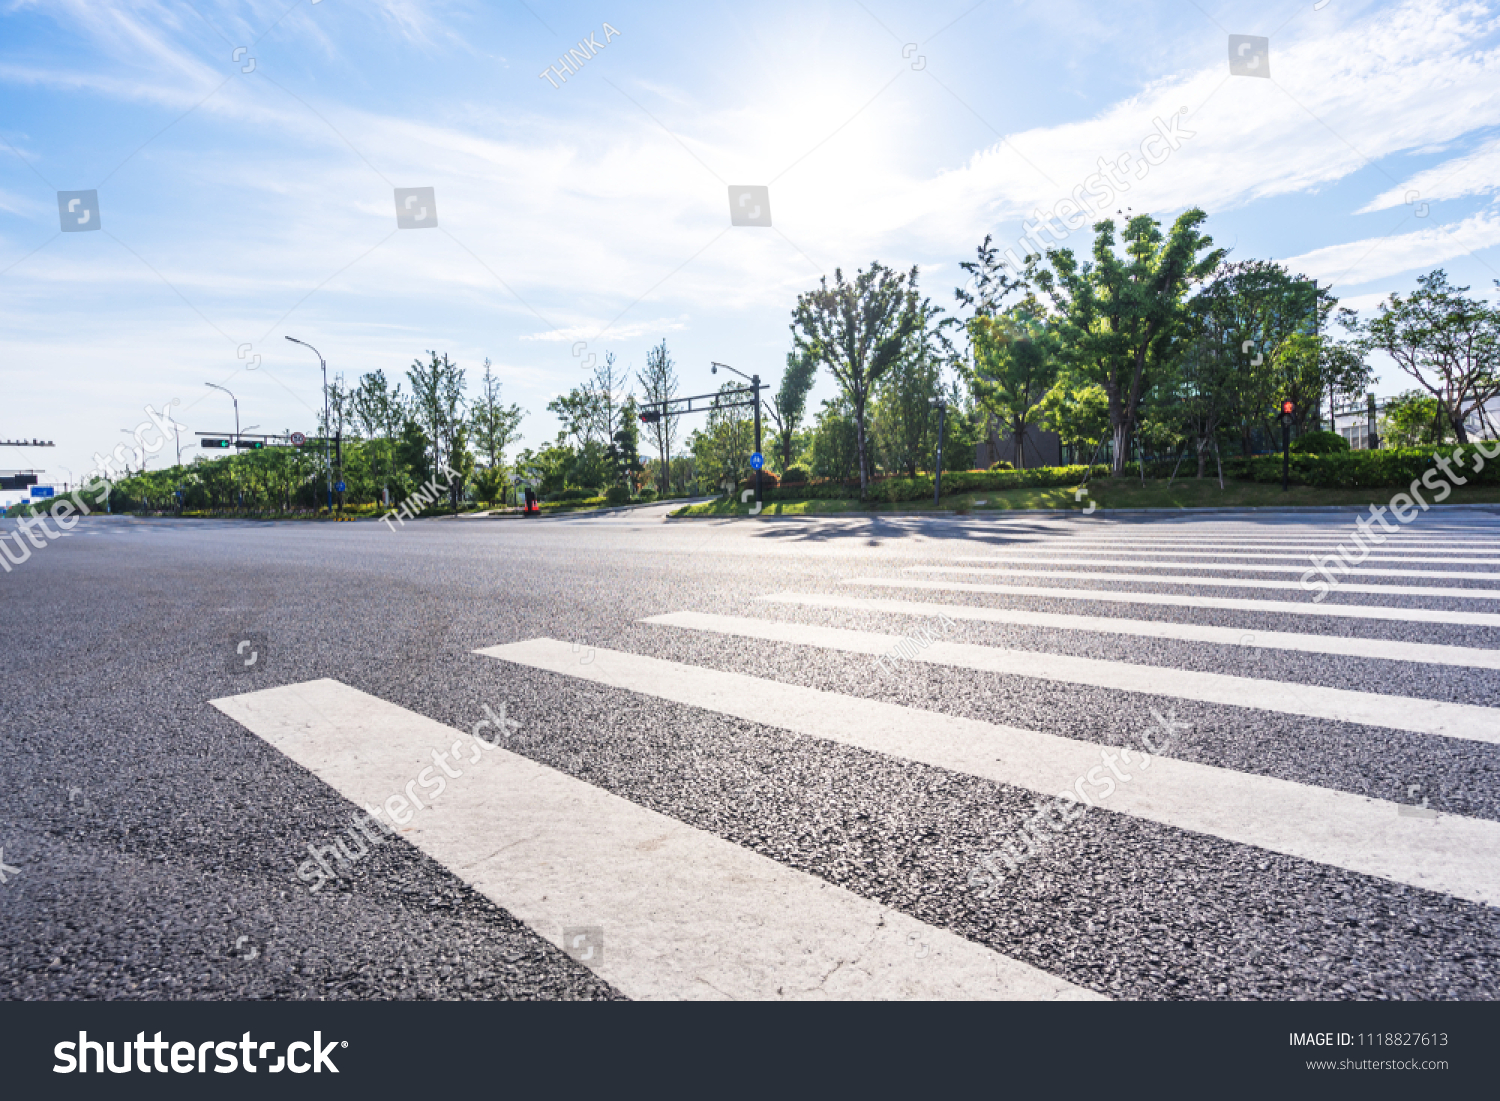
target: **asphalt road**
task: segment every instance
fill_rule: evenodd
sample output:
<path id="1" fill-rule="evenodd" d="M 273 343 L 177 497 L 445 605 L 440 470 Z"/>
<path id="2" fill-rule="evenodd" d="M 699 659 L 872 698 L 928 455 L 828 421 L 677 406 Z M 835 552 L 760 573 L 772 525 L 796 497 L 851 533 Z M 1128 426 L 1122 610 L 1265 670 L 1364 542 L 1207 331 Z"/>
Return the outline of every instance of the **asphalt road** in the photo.
<path id="1" fill-rule="evenodd" d="M 1500 795 L 1500 618 L 1500 515 L 1433 511 L 1395 534 L 1358 568 L 1412 573 L 1358 576 L 1317 603 L 1288 571 L 1352 533 L 1352 515 L 666 521 L 666 506 L 590 517 L 340 524 L 88 519 L 1 575 L 0 996 L 13 999 L 602 999 L 634 997 L 942 995 L 997 996 L 963 977 L 974 967 L 1056 983 L 1062 995 L 1138 999 L 1496 999 L 1500 989 Z M 506 778 L 453 779 L 451 793 L 313 891 L 298 869 L 369 801 L 350 797 L 399 767 L 381 754 L 437 722 L 456 738 L 504 705 Z M 1119 790 L 1014 866 L 982 859 L 1020 832 L 1044 795 L 1008 778 L 1128 744 L 1167 719 L 1179 735 Z M 327 680 L 362 693 L 345 711 L 257 726 L 225 700 L 297 702 L 293 688 Z M 1016 623 L 849 605 L 849 597 L 1024 612 Z M 1104 622 L 1232 628 L 1236 642 L 1118 632 Z M 1349 722 L 1344 692 L 1389 697 L 1389 711 Z M 871 913 L 900 943 L 845 951 Z M 1411 653 L 1325 652 L 1326 640 L 1388 641 Z M 565 884 L 591 907 L 564 919 L 543 884 Z M 872 984 L 841 987 L 825 980 L 859 953 Z M 794 978 L 796 952 L 834 962 L 817 984 Z M 1363 590 L 1377 587 L 1475 589 L 1475 597 Z M 1306 610 L 1210 606 L 1213 600 L 1305 604 Z M 905 636 L 907 660 L 879 662 L 889 636 Z M 591 928 L 601 955 L 586 958 L 570 928 Z M 680 624 L 642 621 L 685 611 L 723 617 Z M 1009 730 L 1037 734 L 1034 758 L 1021 755 Z M 1292 815 L 1262 811 L 1281 798 L 1307 801 Z M 623 844 L 655 822 L 666 841 Z M 1086 625 L 1058 626 L 1045 615 L 1091 617 Z M 1386 616 L 1436 610 L 1436 622 Z"/>

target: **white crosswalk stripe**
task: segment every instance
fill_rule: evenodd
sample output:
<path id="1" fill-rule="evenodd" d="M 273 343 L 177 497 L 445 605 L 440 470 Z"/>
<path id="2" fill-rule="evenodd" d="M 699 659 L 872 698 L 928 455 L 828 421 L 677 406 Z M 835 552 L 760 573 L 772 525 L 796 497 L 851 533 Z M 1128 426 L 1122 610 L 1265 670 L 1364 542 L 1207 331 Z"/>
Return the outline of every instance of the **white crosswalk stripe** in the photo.
<path id="1" fill-rule="evenodd" d="M 1500 627 L 1500 614 L 1436 609 L 1344 604 L 1327 601 L 1320 603 L 1175 594 L 1063 588 L 1041 586 L 933 581 L 905 578 L 860 577 L 844 580 L 842 584 L 875 587 L 898 588 L 945 592 L 1015 595 L 1073 600 L 1173 606 L 1204 609 L 1365 619 L 1375 619 L 1468 626 Z"/>
<path id="2" fill-rule="evenodd" d="M 1157 756 L 1139 774 L 1150 783 L 1120 783 L 1104 804 L 1106 809 L 1489 904 L 1500 904 L 1500 823 L 1444 815 L 1436 820 L 1404 816 L 1397 805 L 1344 793 Z M 592 661 L 584 666 L 569 643 L 540 639 L 482 649 L 485 656 L 706 709 L 746 720 L 1025 788 L 1048 797 L 1078 788 L 1079 780 L 1101 764 L 1102 746 L 1041 733 L 596 647 Z"/>
<path id="3" fill-rule="evenodd" d="M 1098 999 L 1099 995 L 677 821 L 503 749 L 476 746 L 472 736 L 334 681 L 320 680 L 211 701 L 214 705 L 361 807 L 385 807 L 393 796 L 403 801 L 389 813 L 409 816 L 400 831 L 408 841 L 562 948 L 565 928 L 600 927 L 605 941 L 593 969 L 627 995 L 645 999 Z M 554 644 L 567 660 L 577 661 L 570 643 Z M 435 788 L 439 752 L 447 781 Z"/>
<path id="4" fill-rule="evenodd" d="M 1270 572 L 1319 575 L 1305 560 L 1300 564 L 1292 565 L 1214 561 L 1210 563 L 1155 559 L 1149 562 L 1133 561 L 1126 563 L 1094 558 L 1080 559 L 1060 556 L 1051 552 L 1045 557 L 1008 557 L 1004 559 L 985 559 L 989 566 L 949 566 L 913 567 L 930 572 L 978 572 L 982 570 L 1007 571 L 1014 564 L 1057 564 L 1060 558 L 1068 567 L 1091 566 L 1128 567 L 1132 569 L 1180 569 L 1249 572 Z M 1324 564 L 1339 577 L 1347 575 L 1382 577 L 1500 580 L 1500 573 L 1465 571 L 1412 570 L 1358 567 L 1347 568 L 1336 559 Z"/>
<path id="5" fill-rule="evenodd" d="M 1015 679 L 994 696 L 1025 699 L 1029 680 L 1147 697 L 1173 727 L 1176 702 L 1229 710 L 1224 730 L 1242 729 L 1245 714 L 1356 724 L 1338 737 L 1448 762 L 1486 761 L 1500 741 L 1500 708 L 1399 693 L 1181 668 L 1171 663 L 1197 645 L 1391 662 L 1411 686 L 1413 665 L 1485 675 L 1500 668 L 1500 649 L 1361 634 L 1388 621 L 1437 628 L 1500 628 L 1500 613 L 1428 607 L 1415 598 L 1492 600 L 1500 590 L 1439 584 L 1500 576 L 1441 567 L 1497 565 L 1492 542 L 1469 538 L 1494 529 L 1400 539 L 1401 549 L 1358 575 L 1434 582 L 1430 584 L 1340 584 L 1361 603 L 1044 586 L 1025 579 L 1293 590 L 1297 580 L 1235 577 L 1236 573 L 1301 573 L 1297 555 L 1336 546 L 1346 529 L 1201 527 L 1205 539 L 1068 535 L 1019 540 L 935 565 L 901 566 L 902 577 L 835 577 L 844 592 L 769 592 L 746 615 L 679 609 L 644 617 L 636 631 L 672 641 L 756 639 L 808 650 L 869 656 L 874 698 L 646 655 L 639 641 L 620 649 L 593 645 L 582 662 L 576 643 L 540 637 L 483 647 L 475 654 L 574 681 L 582 693 L 610 689 L 985 781 L 1097 814 L 1105 831 L 1154 823 L 1193 844 L 1246 846 L 1377 881 L 1382 891 L 1418 890 L 1500 908 L 1500 821 L 1371 798 L 1360 784 L 1315 768 L 1257 772 L 1182 759 L 1156 732 L 1098 743 L 879 699 L 892 652 L 947 680 L 975 672 Z M 588 964 L 623 993 L 635 998 L 1098 998 L 1096 992 L 992 948 L 507 750 L 488 748 L 402 829 L 410 843 L 560 947 L 568 927 L 604 926 L 604 956 Z M 471 735 L 326 679 L 217 700 L 216 706 L 361 807 L 382 803 L 436 760 L 432 753 Z M 1115 661 L 1062 652 L 1049 631 L 1178 642 Z M 1026 629 L 1026 650 L 986 644 L 937 638 L 926 628 L 937 618 Z M 816 622 L 822 614 L 859 613 L 881 629 L 865 630 Z M 1131 605 L 1138 618 L 1077 614 L 1105 602 Z M 1312 738 L 1295 752 L 1326 753 L 1329 742 Z M 1467 763 L 1455 784 L 1483 784 Z M 1208 623 L 1150 617 L 1199 612 Z M 933 593 L 963 595 L 965 604 L 922 599 Z M 894 592 L 899 599 L 853 594 L 858 587 Z M 936 950 L 920 959 L 909 950 L 914 938 Z M 1263 617 L 1249 630 L 1232 625 L 1241 614 Z M 1039 597 L 1067 611 L 1032 611 Z"/>
<path id="6" fill-rule="evenodd" d="M 965 669 L 1132 692 L 1165 695 L 1183 699 L 1500 744 L 1500 709 L 1331 688 L 1032 651 L 1021 651 L 938 640 L 910 647 L 909 660 Z M 878 656 L 892 653 L 905 641 L 902 636 L 708 613 L 682 612 L 649 617 L 646 622 L 742 637 L 836 649 Z"/>
<path id="7" fill-rule="evenodd" d="M 958 573 L 995 577 L 1031 577 L 1057 579 L 1127 581 L 1136 583 L 1227 588 L 1253 588 L 1309 591 L 1299 581 L 1229 577 L 1169 576 L 1078 571 L 942 566 L 915 566 L 906 568 L 909 573 Z M 1368 585 L 1339 581 L 1339 591 L 1367 595 L 1449 597 L 1467 599 L 1500 599 L 1500 589 L 1396 585 Z"/>
<path id="8" fill-rule="evenodd" d="M 761 601 L 810 607 L 927 617 L 946 616 L 950 619 L 1117 634 L 1255 648 L 1277 649 L 1384 660 L 1493 669 L 1500 669 L 1500 650 L 1402 641 L 1227 628 L 1162 621 L 1059 614 L 1017 609 L 1003 609 L 914 601 L 898 601 L 823 594 L 780 593 L 761 596 Z"/>

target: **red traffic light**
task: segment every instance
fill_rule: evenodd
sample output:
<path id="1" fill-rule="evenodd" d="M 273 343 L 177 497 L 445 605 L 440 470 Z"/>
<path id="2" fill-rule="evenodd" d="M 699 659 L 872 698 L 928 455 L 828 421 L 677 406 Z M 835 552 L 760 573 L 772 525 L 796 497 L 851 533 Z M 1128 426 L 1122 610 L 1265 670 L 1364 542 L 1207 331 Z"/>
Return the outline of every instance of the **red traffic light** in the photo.
<path id="1" fill-rule="evenodd" d="M 1293 415 L 1295 412 L 1295 402 L 1288 400 L 1281 402 L 1281 412 L 1285 415 Z"/>
<path id="2" fill-rule="evenodd" d="M 639 414 L 639 419 L 644 423 L 655 423 L 660 421 L 662 414 L 658 411 L 644 411 Z"/>

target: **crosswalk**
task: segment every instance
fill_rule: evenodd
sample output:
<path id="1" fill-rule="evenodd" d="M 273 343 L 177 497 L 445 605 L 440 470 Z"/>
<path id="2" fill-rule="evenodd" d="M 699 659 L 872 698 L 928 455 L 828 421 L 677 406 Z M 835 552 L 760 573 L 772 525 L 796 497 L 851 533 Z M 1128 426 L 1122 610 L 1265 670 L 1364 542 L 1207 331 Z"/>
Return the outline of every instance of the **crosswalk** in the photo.
<path id="1" fill-rule="evenodd" d="M 856 571 L 804 592 L 770 586 L 733 613 L 683 606 L 639 618 L 623 646 L 593 645 L 581 661 L 577 642 L 537 636 L 478 647 L 477 658 L 558 680 L 582 700 L 601 689 L 772 732 L 775 738 L 835 744 L 887 761 L 1014 793 L 1037 812 L 927 893 L 949 897 L 915 912 L 857 884 L 840 884 L 530 758 L 518 744 L 491 745 L 475 728 L 463 731 L 330 679 L 213 700 L 219 709 L 375 817 L 386 807 L 395 833 L 566 951 L 580 927 L 604 929 L 599 955 L 580 959 L 630 998 L 1066 999 L 1111 997 L 1119 988 L 1037 950 L 1033 936 L 943 915 L 1005 906 L 1031 889 L 1031 876 L 1099 874 L 1075 845 L 1042 862 L 1025 860 L 1087 816 L 1096 839 L 1153 837 L 1274 878 L 1286 860 L 1369 895 L 1376 927 L 1413 896 L 1474 908 L 1476 923 L 1491 924 L 1500 900 L 1500 708 L 1483 688 L 1500 663 L 1500 615 L 1492 607 L 1497 528 L 1484 521 L 1403 531 L 1380 550 L 1397 569 L 1371 569 L 1324 600 L 1219 596 L 1205 590 L 1297 588 L 1248 573 L 1299 570 L 1266 558 L 1328 553 L 1347 533 L 1334 527 L 1209 524 L 1164 535 L 1159 527 L 1062 530 L 931 561 Z M 750 644 L 867 663 L 870 683 L 855 691 L 729 668 L 692 648 Z M 1027 721 L 1029 700 L 1083 691 L 1150 707 L 1152 730 L 1072 737 Z M 902 696 L 898 686 L 913 671 L 984 691 L 994 713 L 980 717 Z M 439 752 L 464 768 L 424 807 L 410 780 L 437 765 Z M 1299 664 L 1246 669 L 1239 654 L 1285 655 Z M 1242 730 L 1272 755 L 1262 763 L 1238 750 Z M 1270 990 L 1234 988 L 1209 982 L 1222 996 L 1276 996 Z M 1287 927 L 1289 957 L 1303 951 L 1308 931 Z M 1440 805 L 1429 805 L 1429 776 L 1444 775 Z M 957 793 L 951 815 L 979 814 Z M 1058 934 L 1074 920 L 1059 900 Z M 1199 667 L 1233 658 L 1231 673 Z"/>

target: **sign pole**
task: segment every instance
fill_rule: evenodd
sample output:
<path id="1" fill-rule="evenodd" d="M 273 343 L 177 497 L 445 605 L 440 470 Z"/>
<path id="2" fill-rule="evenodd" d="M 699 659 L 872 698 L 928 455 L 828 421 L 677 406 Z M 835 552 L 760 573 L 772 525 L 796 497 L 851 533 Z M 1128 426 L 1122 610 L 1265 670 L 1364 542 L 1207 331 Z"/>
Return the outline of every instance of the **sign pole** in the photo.
<path id="1" fill-rule="evenodd" d="M 761 386 L 759 375 L 752 375 L 752 388 L 755 405 L 755 453 L 760 454 L 762 450 L 762 427 L 760 394 Z M 755 471 L 755 498 L 757 506 L 757 512 L 762 504 L 762 485 L 761 468 L 757 467 Z"/>

